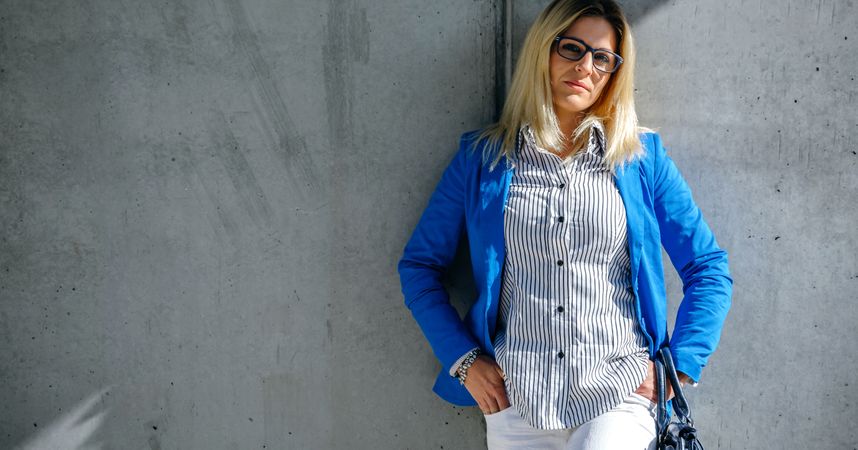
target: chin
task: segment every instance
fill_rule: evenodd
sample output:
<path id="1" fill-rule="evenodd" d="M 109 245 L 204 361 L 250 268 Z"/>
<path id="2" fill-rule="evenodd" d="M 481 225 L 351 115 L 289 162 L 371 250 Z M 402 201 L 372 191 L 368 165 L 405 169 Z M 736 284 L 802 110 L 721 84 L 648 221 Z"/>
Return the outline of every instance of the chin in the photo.
<path id="1" fill-rule="evenodd" d="M 561 104 L 559 105 L 555 104 L 555 110 L 561 110 L 568 114 L 579 114 L 587 110 L 591 105 L 575 104 L 566 104 Z"/>

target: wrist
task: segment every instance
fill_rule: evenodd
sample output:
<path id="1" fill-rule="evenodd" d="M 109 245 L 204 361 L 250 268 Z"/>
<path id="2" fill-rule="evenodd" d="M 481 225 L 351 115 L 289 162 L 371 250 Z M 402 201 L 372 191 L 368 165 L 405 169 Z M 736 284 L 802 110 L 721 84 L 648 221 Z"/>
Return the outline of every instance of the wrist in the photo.
<path id="1" fill-rule="evenodd" d="M 448 372 L 450 377 L 457 378 L 457 370 L 468 356 L 472 350 L 479 348 L 479 346 L 475 346 L 468 350 L 463 353 L 451 366 Z"/>
<path id="2" fill-rule="evenodd" d="M 684 373 L 677 371 L 677 374 L 680 382 L 682 386 L 689 385 L 693 387 L 693 386 L 697 386 L 698 383 L 692 379 L 692 378 Z"/>
<path id="3" fill-rule="evenodd" d="M 455 377 L 459 379 L 461 385 L 464 385 L 466 379 L 468 374 L 468 370 L 482 352 L 479 348 L 475 348 L 468 353 L 465 358 L 456 371 Z"/>

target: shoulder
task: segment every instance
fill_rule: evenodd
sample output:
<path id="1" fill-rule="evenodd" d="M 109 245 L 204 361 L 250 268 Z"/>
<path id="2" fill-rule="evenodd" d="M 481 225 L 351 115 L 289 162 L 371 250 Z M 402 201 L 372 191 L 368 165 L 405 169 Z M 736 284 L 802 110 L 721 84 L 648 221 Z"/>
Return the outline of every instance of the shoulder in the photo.
<path id="1" fill-rule="evenodd" d="M 479 166 L 487 163 L 489 159 L 496 154 L 498 144 L 492 144 L 489 138 L 486 134 L 487 128 L 480 128 L 468 131 L 462 134 L 459 141 L 459 149 L 460 157 L 470 166 Z"/>
<path id="2" fill-rule="evenodd" d="M 449 160 L 442 182 L 454 180 L 461 181 L 469 178 L 469 174 L 474 173 L 478 168 L 480 157 L 478 150 L 479 144 L 478 139 L 482 130 L 478 129 L 468 131 L 460 135 L 458 149 L 454 152 Z"/>
<path id="3" fill-rule="evenodd" d="M 640 163 L 647 168 L 654 168 L 658 166 L 663 159 L 666 152 L 660 135 L 657 131 L 646 128 L 642 128 L 642 131 L 639 132 L 639 139 L 642 146 L 643 152 Z"/>
<path id="4" fill-rule="evenodd" d="M 643 128 L 639 133 L 639 138 L 647 154 L 646 157 L 652 158 L 657 151 L 663 151 L 662 144 L 662 139 L 660 135 L 657 131 L 646 128 Z"/>
<path id="5" fill-rule="evenodd" d="M 463 133 L 460 138 L 459 147 L 460 151 L 465 151 L 469 153 L 475 153 L 479 150 L 482 151 L 487 141 L 485 137 L 481 138 L 481 136 L 485 130 L 483 127 L 478 129 L 471 130 Z"/>

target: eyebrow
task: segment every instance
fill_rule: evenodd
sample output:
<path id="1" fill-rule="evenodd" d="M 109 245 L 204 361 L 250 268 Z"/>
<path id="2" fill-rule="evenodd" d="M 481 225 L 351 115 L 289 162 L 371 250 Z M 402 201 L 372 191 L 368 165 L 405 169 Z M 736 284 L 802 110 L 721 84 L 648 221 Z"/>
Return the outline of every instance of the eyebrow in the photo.
<path id="1" fill-rule="evenodd" d="M 612 53 L 616 53 L 614 52 L 616 51 L 609 48 L 598 48 L 594 47 L 584 40 L 576 36 L 571 36 L 561 35 L 561 37 L 565 37 L 572 38 L 576 39 L 584 43 L 597 50 L 603 50 L 608 51 Z"/>

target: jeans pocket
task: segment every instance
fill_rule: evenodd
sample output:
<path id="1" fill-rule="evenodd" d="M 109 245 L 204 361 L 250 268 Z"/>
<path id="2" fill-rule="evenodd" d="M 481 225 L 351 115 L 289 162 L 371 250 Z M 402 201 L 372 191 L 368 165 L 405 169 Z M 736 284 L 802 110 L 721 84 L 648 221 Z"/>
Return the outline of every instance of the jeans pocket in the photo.
<path id="1" fill-rule="evenodd" d="M 509 410 L 513 409 L 513 408 L 512 404 L 506 408 L 497 412 L 494 413 L 484 414 L 484 417 L 488 419 L 489 418 L 494 418 L 499 415 L 507 413 Z"/>

